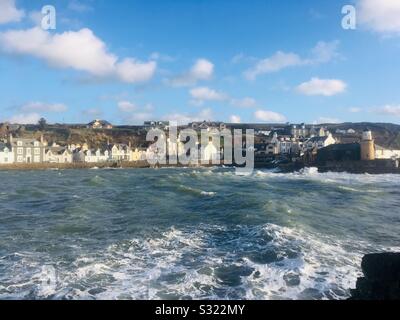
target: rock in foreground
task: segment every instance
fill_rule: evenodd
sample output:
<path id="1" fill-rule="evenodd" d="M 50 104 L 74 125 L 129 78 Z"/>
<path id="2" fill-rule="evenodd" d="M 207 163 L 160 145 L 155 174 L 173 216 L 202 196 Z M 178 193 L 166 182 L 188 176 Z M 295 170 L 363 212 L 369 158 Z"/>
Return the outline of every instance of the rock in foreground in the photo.
<path id="1" fill-rule="evenodd" d="M 400 253 L 385 253 L 381 254 L 370 254 L 365 256 L 362 261 L 362 268 L 364 275 L 364 277 L 357 280 L 356 290 L 352 290 L 352 296 L 351 300 L 400 300 Z"/>

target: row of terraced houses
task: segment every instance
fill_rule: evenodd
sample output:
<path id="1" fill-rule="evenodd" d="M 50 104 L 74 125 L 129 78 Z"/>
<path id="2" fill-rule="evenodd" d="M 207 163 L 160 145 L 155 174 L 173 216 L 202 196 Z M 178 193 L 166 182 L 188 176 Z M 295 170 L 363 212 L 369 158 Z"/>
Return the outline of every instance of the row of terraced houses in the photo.
<path id="1" fill-rule="evenodd" d="M 95 163 L 111 161 L 117 162 L 122 161 L 138 161 L 145 160 L 150 150 L 144 149 L 133 148 L 129 145 L 123 144 L 106 144 L 103 148 L 91 149 L 86 143 L 82 144 L 62 146 L 55 144 L 49 145 L 42 137 L 41 140 L 16 138 L 10 135 L 9 139 L 0 143 L 0 164 L 21 164 L 44 163 L 71 163 L 76 162 Z"/>

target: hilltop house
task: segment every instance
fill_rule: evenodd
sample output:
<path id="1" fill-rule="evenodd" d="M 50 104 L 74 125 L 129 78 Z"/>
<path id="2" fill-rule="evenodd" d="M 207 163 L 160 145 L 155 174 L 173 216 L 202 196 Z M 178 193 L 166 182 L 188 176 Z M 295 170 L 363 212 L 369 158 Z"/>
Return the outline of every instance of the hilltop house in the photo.
<path id="1" fill-rule="evenodd" d="M 10 144 L 6 143 L 0 142 L 0 165 L 3 164 L 10 164 L 14 163 L 14 153 L 12 152 L 12 148 Z"/>
<path id="2" fill-rule="evenodd" d="M 168 121 L 147 121 L 145 122 L 144 123 L 144 127 L 148 130 L 153 129 L 168 130 L 170 126 L 170 122 Z"/>
<path id="3" fill-rule="evenodd" d="M 226 124 L 222 122 L 212 122 L 204 121 L 202 122 L 193 122 L 189 124 L 189 126 L 191 129 L 198 130 L 206 130 L 210 131 L 214 129 L 220 130 L 221 131 L 226 129 Z"/>
<path id="4" fill-rule="evenodd" d="M 107 121 L 103 120 L 95 119 L 97 120 L 95 120 L 91 122 L 87 125 L 87 128 L 96 129 L 111 129 L 113 128 L 112 124 Z"/>
<path id="5" fill-rule="evenodd" d="M 46 144 L 42 137 L 40 141 L 33 139 L 24 139 L 18 138 L 14 139 L 11 134 L 10 138 L 10 142 L 14 156 L 14 161 L 17 163 L 42 163 L 44 160 L 45 148 Z"/>

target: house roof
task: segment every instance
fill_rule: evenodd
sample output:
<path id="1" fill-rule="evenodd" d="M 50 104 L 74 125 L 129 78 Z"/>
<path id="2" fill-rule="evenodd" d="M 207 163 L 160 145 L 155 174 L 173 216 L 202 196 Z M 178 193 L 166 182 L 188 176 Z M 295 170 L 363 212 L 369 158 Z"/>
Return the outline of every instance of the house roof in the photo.
<path id="1" fill-rule="evenodd" d="M 318 137 L 313 137 L 307 140 L 307 142 L 317 143 L 318 142 L 325 142 L 328 138 L 328 136 L 324 136 L 322 137 L 320 136 L 316 136 Z"/>
<path id="2" fill-rule="evenodd" d="M 2 152 L 7 148 L 9 150 L 11 150 L 11 145 L 7 143 L 0 142 L 0 152 Z"/>
<path id="3" fill-rule="evenodd" d="M 18 143 L 19 141 L 22 142 L 22 146 L 25 147 L 30 147 L 34 146 L 35 142 L 39 142 L 39 146 L 43 146 L 43 144 L 39 141 L 35 139 L 25 139 L 19 138 L 17 139 L 13 139 L 12 146 L 18 146 Z"/>
<path id="4" fill-rule="evenodd" d="M 111 123 L 105 120 L 95 120 L 91 122 L 87 125 L 92 126 L 98 123 L 103 126 L 111 126 Z"/>
<path id="5" fill-rule="evenodd" d="M 46 148 L 46 153 L 50 151 L 50 152 L 54 154 L 61 155 L 65 153 L 66 152 L 70 154 L 72 154 L 72 152 L 68 149 L 65 147 L 49 147 L 51 148 Z"/>

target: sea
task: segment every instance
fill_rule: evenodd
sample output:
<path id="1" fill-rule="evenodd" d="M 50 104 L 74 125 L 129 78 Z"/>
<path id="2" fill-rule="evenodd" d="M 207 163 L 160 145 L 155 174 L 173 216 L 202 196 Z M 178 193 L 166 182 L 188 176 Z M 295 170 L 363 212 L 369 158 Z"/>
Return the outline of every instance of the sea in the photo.
<path id="1" fill-rule="evenodd" d="M 400 177 L 396 175 L 357 175 L 345 173 L 320 173 L 313 168 L 294 173 L 281 173 L 271 170 L 259 170 L 248 176 L 238 176 L 232 168 L 164 168 L 158 169 L 113 169 L 22 171 L 0 171 L 0 299 L 60 299 L 187 300 L 191 299 L 290 300 L 332 300 L 347 299 L 358 278 L 362 275 L 361 260 L 364 254 L 391 251 L 400 252 Z"/>

